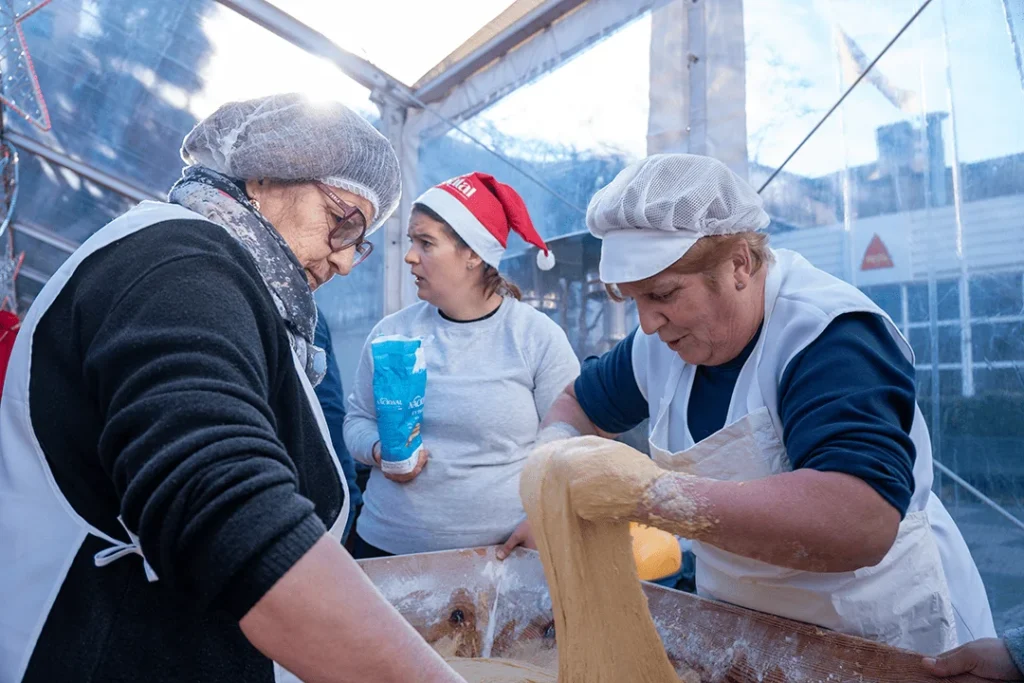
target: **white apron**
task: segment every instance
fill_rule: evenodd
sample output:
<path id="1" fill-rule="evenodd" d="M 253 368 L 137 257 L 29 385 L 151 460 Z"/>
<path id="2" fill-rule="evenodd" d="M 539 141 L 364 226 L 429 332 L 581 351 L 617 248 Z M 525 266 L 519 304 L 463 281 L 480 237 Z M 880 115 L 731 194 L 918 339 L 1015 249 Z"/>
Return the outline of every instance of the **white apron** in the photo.
<path id="1" fill-rule="evenodd" d="M 987 598 L 971 556 L 950 517 L 930 490 L 932 466 L 927 432 L 918 409 L 911 435 L 917 447 L 914 497 L 892 548 L 879 565 L 846 573 L 818 573 L 787 569 L 733 554 L 695 541 L 698 593 L 711 598 L 927 654 L 935 654 L 956 646 L 960 641 L 994 634 Z M 685 421 L 695 370 L 656 338 L 638 334 L 634 344 L 634 369 L 652 410 L 649 444 L 652 458 L 665 469 L 726 481 L 751 481 L 791 470 L 782 435 L 777 402 L 777 383 L 789 361 L 818 336 L 838 314 L 860 310 L 885 315 L 856 289 L 818 270 L 792 252 L 778 250 L 766 284 L 765 320 L 760 337 L 737 380 L 724 428 L 696 445 Z M 956 602 L 950 596 L 951 584 L 958 592 Z M 968 615 L 956 613 L 957 601 Z"/>
<path id="2" fill-rule="evenodd" d="M 167 220 L 207 220 L 200 215 L 176 205 L 145 201 L 95 233 L 74 253 L 48 281 L 27 314 L 13 350 L 0 403 L 0 544 L 15 561 L 0 563 L 0 661 L 0 683 L 17 683 L 24 675 L 37 640 L 72 562 L 88 534 L 108 540 L 112 547 L 95 555 L 98 568 L 129 554 L 143 555 L 136 536 L 129 530 L 130 545 L 113 538 L 87 523 L 72 507 L 57 486 L 32 427 L 29 392 L 33 334 L 38 323 L 78 267 L 91 254 L 135 232 Z M 338 461 L 320 405 L 296 355 L 292 353 L 294 365 L 333 461 L 343 489 L 344 503 L 329 532 L 340 540 L 348 517 L 349 497 L 345 476 Z M 281 683 L 298 680 L 275 663 L 275 680 Z M 143 556 L 143 565 L 150 582 L 159 579 Z"/>

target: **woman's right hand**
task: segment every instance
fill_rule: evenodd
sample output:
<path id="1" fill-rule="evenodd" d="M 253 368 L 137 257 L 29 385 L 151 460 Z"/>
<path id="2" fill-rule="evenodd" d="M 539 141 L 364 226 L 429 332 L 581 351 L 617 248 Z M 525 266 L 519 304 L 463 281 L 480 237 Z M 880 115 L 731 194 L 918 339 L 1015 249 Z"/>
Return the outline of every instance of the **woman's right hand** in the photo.
<path id="1" fill-rule="evenodd" d="M 332 682 L 371 681 L 383 683 L 404 683 L 410 681 L 429 683 L 465 683 L 464 679 L 452 670 L 374 586 L 366 574 L 336 540 L 325 533 L 273 586 L 240 621 L 241 631 L 257 649 L 305 681 Z"/>
<path id="2" fill-rule="evenodd" d="M 413 480 L 422 472 L 426 465 L 429 457 L 429 451 L 424 447 L 420 449 L 420 454 L 415 468 L 410 472 L 406 474 L 395 474 L 382 471 L 385 477 L 390 480 L 397 483 L 407 483 Z M 379 441 L 373 445 L 372 451 L 373 457 L 378 467 L 382 466 L 382 459 L 380 442 Z"/>
<path id="3" fill-rule="evenodd" d="M 524 520 L 517 527 L 503 546 L 496 551 L 497 560 L 503 560 L 510 555 L 513 550 L 520 545 L 526 548 L 536 550 L 537 546 L 528 520 Z"/>

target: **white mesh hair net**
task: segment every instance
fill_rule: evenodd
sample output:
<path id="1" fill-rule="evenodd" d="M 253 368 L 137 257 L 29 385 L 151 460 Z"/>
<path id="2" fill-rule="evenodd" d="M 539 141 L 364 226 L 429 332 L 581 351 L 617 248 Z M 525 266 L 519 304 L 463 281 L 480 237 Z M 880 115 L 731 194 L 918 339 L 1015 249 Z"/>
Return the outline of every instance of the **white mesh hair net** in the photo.
<path id="1" fill-rule="evenodd" d="M 187 165 L 202 165 L 230 177 L 241 180 L 268 179 L 282 181 L 318 181 L 351 192 L 368 200 L 375 207 L 368 233 L 381 226 L 398 206 L 401 193 L 401 180 L 398 158 L 389 141 L 357 113 L 337 102 L 314 103 L 297 94 L 282 94 L 247 101 L 227 103 L 196 125 L 183 141 L 181 156 Z"/>
<path id="2" fill-rule="evenodd" d="M 762 200 L 749 184 L 718 160 L 704 156 L 684 154 L 663 154 L 651 156 L 624 168 L 610 184 L 598 191 L 589 203 L 586 220 L 589 231 L 600 238 L 613 231 L 634 229 L 689 232 L 695 238 L 763 229 L 770 223 L 769 217 L 762 207 Z"/>

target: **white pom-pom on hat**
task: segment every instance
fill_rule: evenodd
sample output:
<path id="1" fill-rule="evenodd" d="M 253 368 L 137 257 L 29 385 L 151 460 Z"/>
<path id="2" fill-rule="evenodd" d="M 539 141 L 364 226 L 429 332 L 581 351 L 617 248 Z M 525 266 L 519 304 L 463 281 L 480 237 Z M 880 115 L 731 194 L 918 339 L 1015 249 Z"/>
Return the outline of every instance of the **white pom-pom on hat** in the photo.
<path id="1" fill-rule="evenodd" d="M 538 268 L 543 271 L 548 271 L 554 268 L 556 261 L 553 252 L 549 249 L 545 250 L 538 250 L 536 257 L 536 263 Z"/>

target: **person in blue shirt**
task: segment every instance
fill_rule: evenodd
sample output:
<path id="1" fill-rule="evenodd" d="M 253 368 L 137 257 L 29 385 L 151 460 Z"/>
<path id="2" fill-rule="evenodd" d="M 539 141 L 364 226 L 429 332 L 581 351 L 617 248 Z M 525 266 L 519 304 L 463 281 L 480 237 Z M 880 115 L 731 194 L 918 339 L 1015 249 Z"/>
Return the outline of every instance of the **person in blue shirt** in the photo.
<path id="1" fill-rule="evenodd" d="M 651 525 L 693 540 L 698 595 L 932 655 L 995 633 L 984 585 L 961 534 L 931 488 L 932 462 L 927 428 L 917 404 L 912 348 L 886 314 L 858 289 L 816 268 L 794 251 L 770 248 L 764 230 L 771 222 L 756 191 L 722 163 L 698 155 L 666 154 L 634 162 L 594 196 L 587 210 L 587 228 L 602 241 L 599 275 L 614 298 L 634 300 L 641 326 L 603 356 L 588 360 L 548 413 L 537 443 L 588 435 L 565 444 L 571 498 L 576 514 L 588 519 L 618 518 Z M 633 428 L 649 419 L 648 455 L 605 439 Z M 530 541 L 528 521 L 505 547 Z M 583 447 L 589 457 L 568 457 Z"/>
<path id="2" fill-rule="evenodd" d="M 345 400 L 339 368 L 334 353 L 330 331 L 325 317 L 319 312 L 315 329 L 314 344 L 324 350 L 326 355 L 326 372 L 322 380 L 314 389 L 321 406 L 331 437 L 331 441 L 346 478 L 350 499 L 349 517 L 343 535 L 343 543 L 347 540 L 357 513 L 357 508 L 361 506 L 362 493 L 357 480 L 356 465 L 345 444 L 343 437 L 343 427 L 346 413 Z"/>
<path id="3" fill-rule="evenodd" d="M 1007 632 L 1002 639 L 988 638 L 975 641 L 934 658 L 924 658 L 924 667 L 933 675 L 944 678 L 965 674 L 972 674 L 983 679 L 997 681 L 1024 681 L 1024 628 L 1018 628 Z"/>

